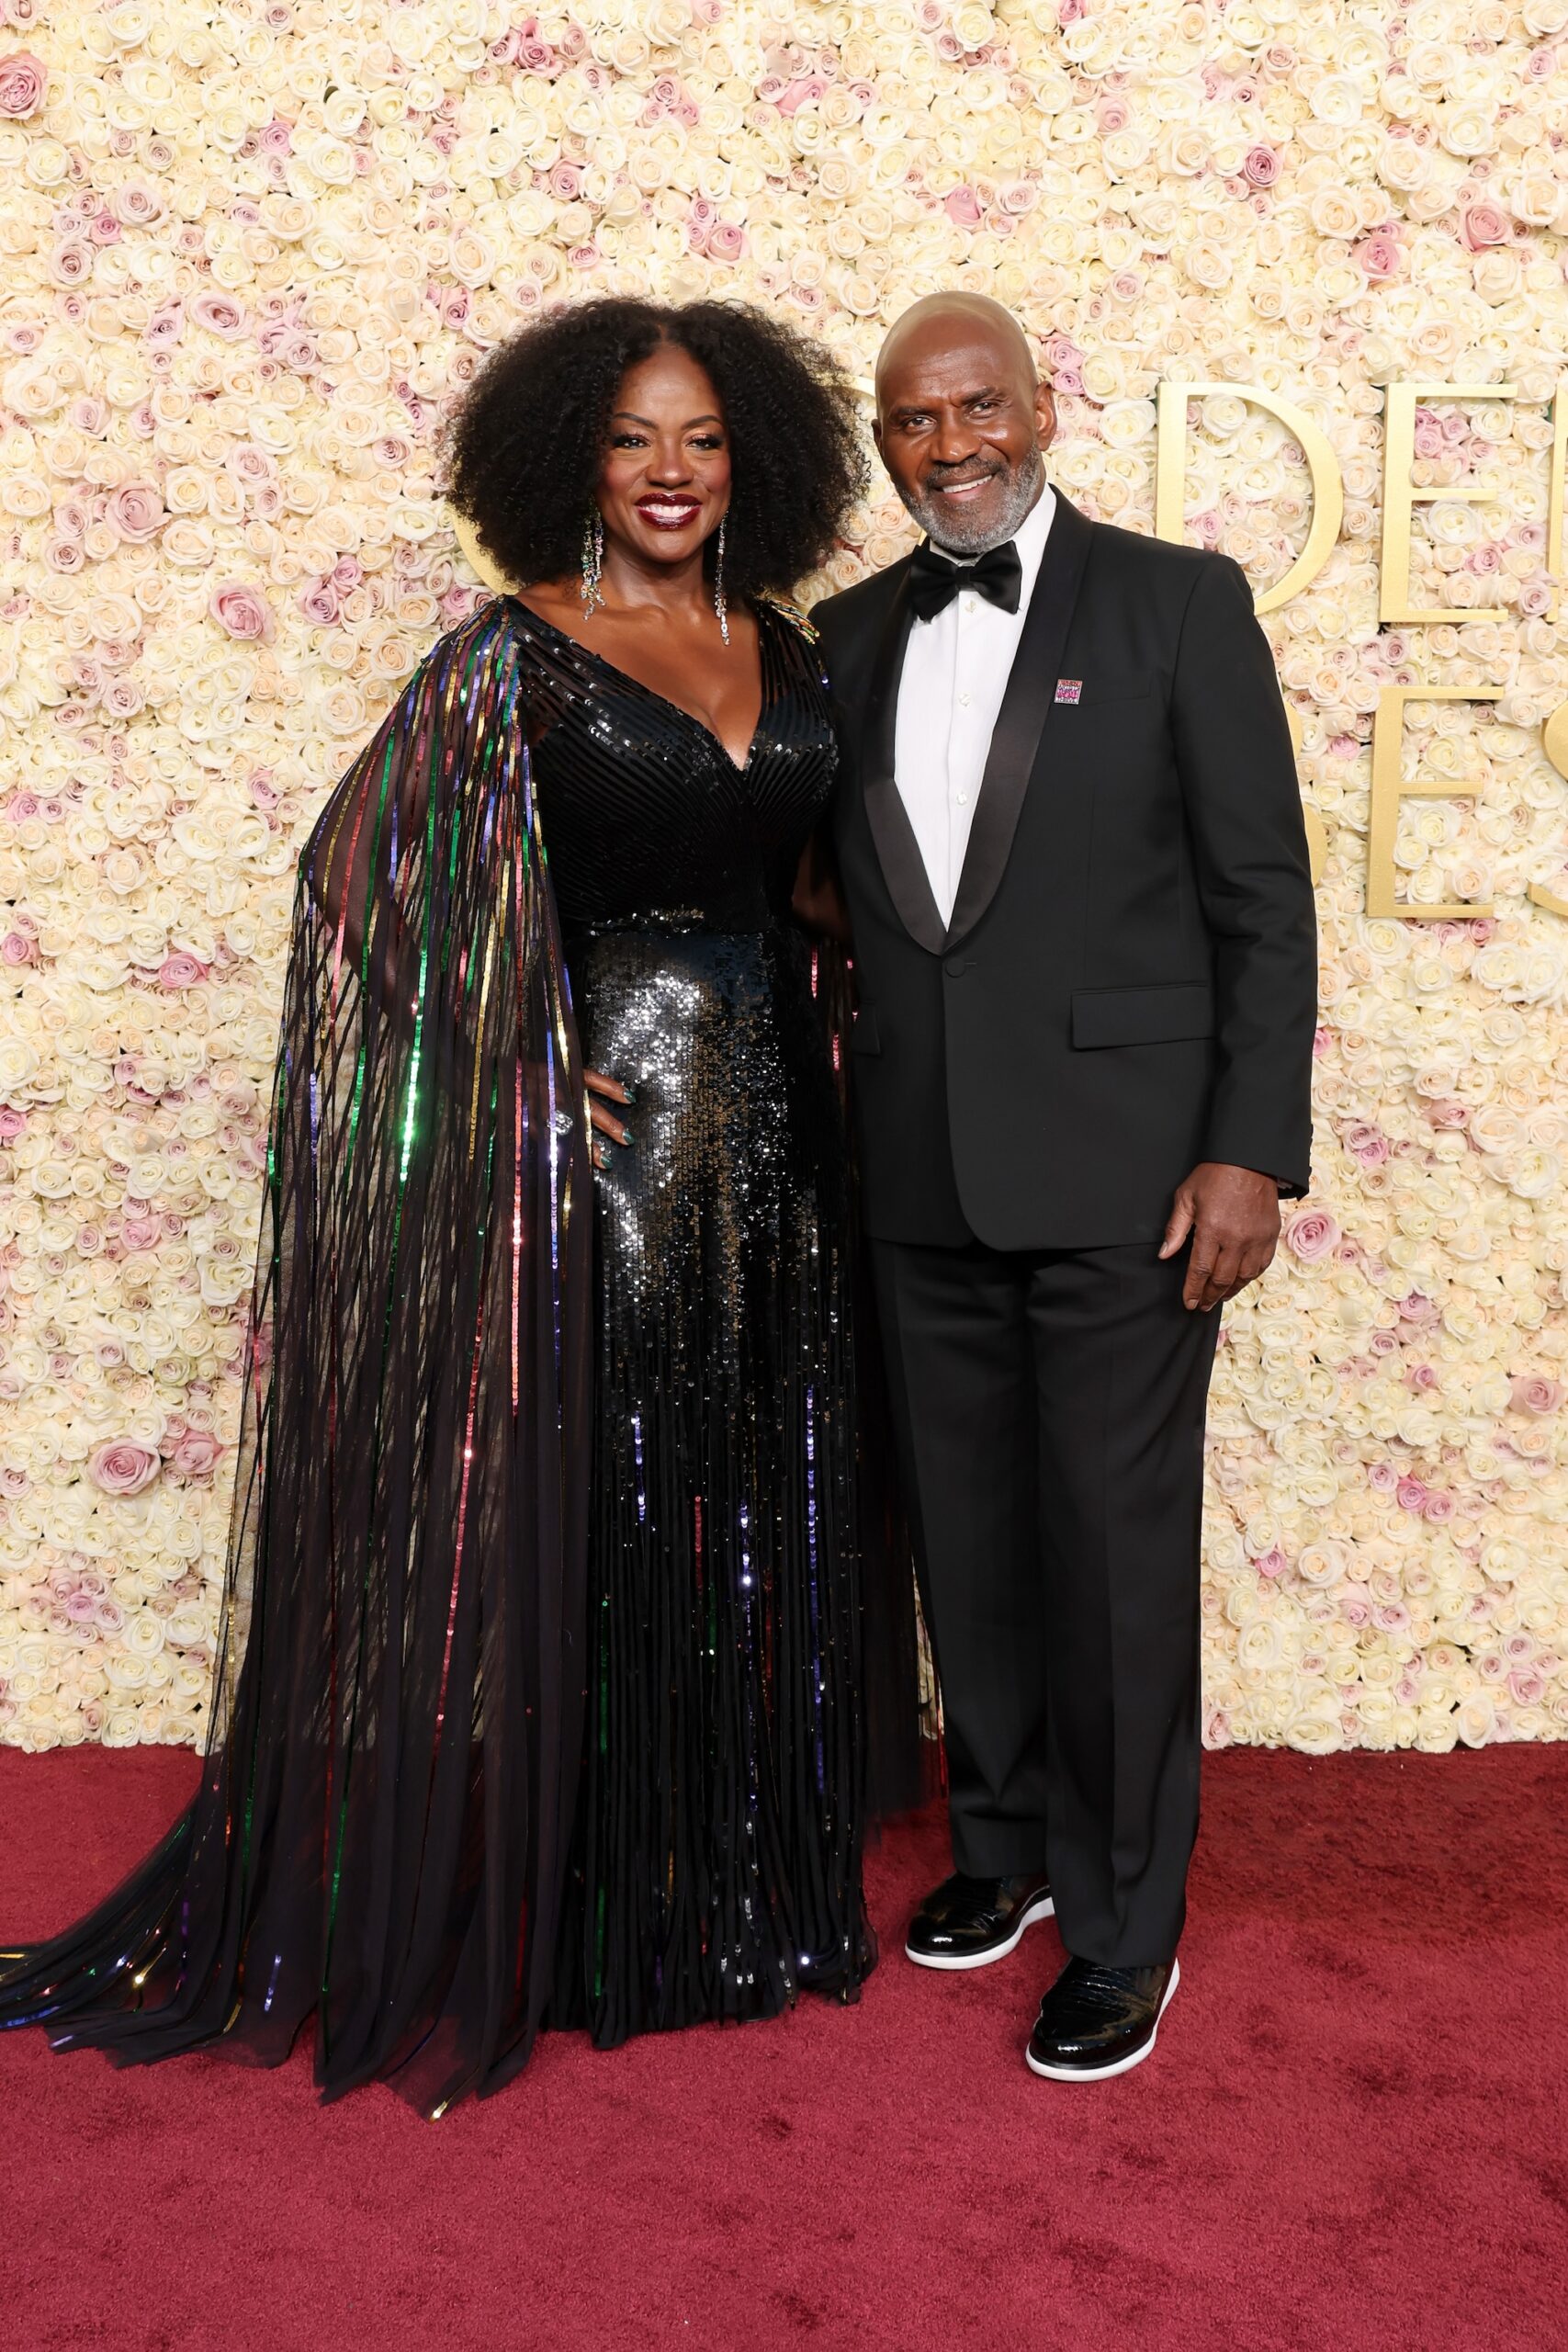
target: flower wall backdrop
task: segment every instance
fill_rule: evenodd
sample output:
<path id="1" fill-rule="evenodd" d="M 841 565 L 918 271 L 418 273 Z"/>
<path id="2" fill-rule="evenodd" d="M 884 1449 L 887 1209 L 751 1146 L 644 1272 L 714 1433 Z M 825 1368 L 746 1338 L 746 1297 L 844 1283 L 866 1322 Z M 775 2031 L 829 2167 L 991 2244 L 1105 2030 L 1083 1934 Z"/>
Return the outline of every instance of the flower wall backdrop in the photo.
<path id="1" fill-rule="evenodd" d="M 294 855 L 321 798 L 426 647 L 479 594 L 445 519 L 434 462 L 442 403 L 490 345 L 546 303 L 605 287 L 750 295 L 826 336 L 864 374 L 882 328 L 912 296 L 955 282 L 993 291 L 1023 316 L 1063 396 L 1055 477 L 1092 514 L 1149 530 L 1160 379 L 1271 387 L 1328 436 L 1345 488 L 1342 528 L 1325 567 L 1267 622 L 1302 735 L 1303 791 L 1326 828 L 1317 1180 L 1264 1287 L 1231 1311 L 1216 1387 L 1205 1594 L 1210 1738 L 1435 1747 L 1568 1730 L 1565 923 L 1525 891 L 1563 885 L 1568 809 L 1539 731 L 1568 684 L 1546 521 L 1553 387 L 1568 365 L 1568 0 L 1022 0 L 735 6 L 730 0 L 615 0 L 523 17 L 498 0 L 0 0 L 0 1738 L 24 1745 L 197 1737 L 209 1674 Z M 1265 410 L 1224 391 L 1192 401 L 1185 528 L 1273 582 L 1305 540 L 1311 490 L 1298 445 Z M 1366 918 L 1370 723 L 1382 687 L 1419 682 L 1501 696 L 1409 706 L 1404 763 L 1450 797 L 1402 803 L 1394 862 L 1407 900 L 1491 903 L 1484 918 Z M 1413 602 L 1448 618 L 1378 626 L 1383 388 L 1409 379 L 1514 393 L 1419 401 L 1415 436 L 1415 509 Z M 860 516 L 833 575 L 845 582 L 908 544 L 901 512 L 885 497 Z"/>

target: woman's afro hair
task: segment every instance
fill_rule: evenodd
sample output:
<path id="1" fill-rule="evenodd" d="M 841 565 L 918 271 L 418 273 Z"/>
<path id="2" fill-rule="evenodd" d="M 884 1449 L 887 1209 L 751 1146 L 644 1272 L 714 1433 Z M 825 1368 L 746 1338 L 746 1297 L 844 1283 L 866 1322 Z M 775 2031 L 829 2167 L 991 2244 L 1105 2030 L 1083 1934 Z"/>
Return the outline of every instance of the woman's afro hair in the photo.
<path id="1" fill-rule="evenodd" d="M 706 300 L 674 307 L 632 299 L 601 298 L 553 310 L 493 350 L 454 413 L 446 442 L 448 495 L 514 585 L 570 576 L 581 566 L 584 528 L 606 447 L 616 393 L 626 372 L 666 343 L 679 346 L 705 369 L 718 395 L 730 442 L 733 475 L 725 551 L 727 586 L 733 596 L 787 593 L 824 561 L 867 476 L 853 391 L 839 364 L 822 345 L 753 308 Z"/>

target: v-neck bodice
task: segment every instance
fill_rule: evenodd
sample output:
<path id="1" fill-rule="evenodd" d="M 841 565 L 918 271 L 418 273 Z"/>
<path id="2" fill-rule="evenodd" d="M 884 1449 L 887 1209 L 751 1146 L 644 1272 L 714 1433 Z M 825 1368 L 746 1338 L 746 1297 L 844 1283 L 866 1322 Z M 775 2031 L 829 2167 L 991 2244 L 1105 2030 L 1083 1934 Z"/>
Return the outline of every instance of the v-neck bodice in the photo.
<path id="1" fill-rule="evenodd" d="M 536 783 L 557 901 L 566 934 L 619 925 L 765 928 L 786 910 L 802 847 L 831 791 L 835 753 L 829 706 L 815 646 L 798 624 L 765 605 L 757 612 L 763 694 L 748 759 L 739 766 L 711 729 L 694 716 L 513 599 Z"/>

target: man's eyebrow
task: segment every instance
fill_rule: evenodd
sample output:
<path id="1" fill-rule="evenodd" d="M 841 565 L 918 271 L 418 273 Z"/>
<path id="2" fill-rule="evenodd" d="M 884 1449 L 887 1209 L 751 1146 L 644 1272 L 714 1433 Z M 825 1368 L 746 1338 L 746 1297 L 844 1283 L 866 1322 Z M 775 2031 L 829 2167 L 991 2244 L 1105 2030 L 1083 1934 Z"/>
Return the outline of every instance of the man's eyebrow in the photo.
<path id="1" fill-rule="evenodd" d="M 984 400 L 1006 397 L 1005 389 L 999 385 L 988 383 L 961 395 L 961 405 L 968 406 Z M 931 405 L 931 401 L 913 398 L 892 404 L 887 413 L 892 419 L 925 413 Z"/>

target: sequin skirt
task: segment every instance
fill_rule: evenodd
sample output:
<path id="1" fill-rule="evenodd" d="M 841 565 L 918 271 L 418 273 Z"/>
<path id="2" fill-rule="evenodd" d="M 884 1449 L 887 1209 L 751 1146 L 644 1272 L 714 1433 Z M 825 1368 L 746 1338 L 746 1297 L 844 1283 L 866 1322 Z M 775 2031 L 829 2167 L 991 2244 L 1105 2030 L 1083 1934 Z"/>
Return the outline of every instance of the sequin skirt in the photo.
<path id="1" fill-rule="evenodd" d="M 841 1117 L 803 943 L 784 930 L 719 930 L 691 924 L 597 932 L 568 947 L 586 1064 L 632 1088 L 631 1142 L 594 1181 L 596 1369 L 589 1574 L 592 1614 L 585 1770 L 557 1991 L 556 2022 L 588 2025 L 600 2044 L 697 2019 L 773 2015 L 804 1984 L 851 1997 L 873 1954 L 860 1892 L 863 1781 L 852 1356 L 847 1295 L 848 1191 Z"/>

